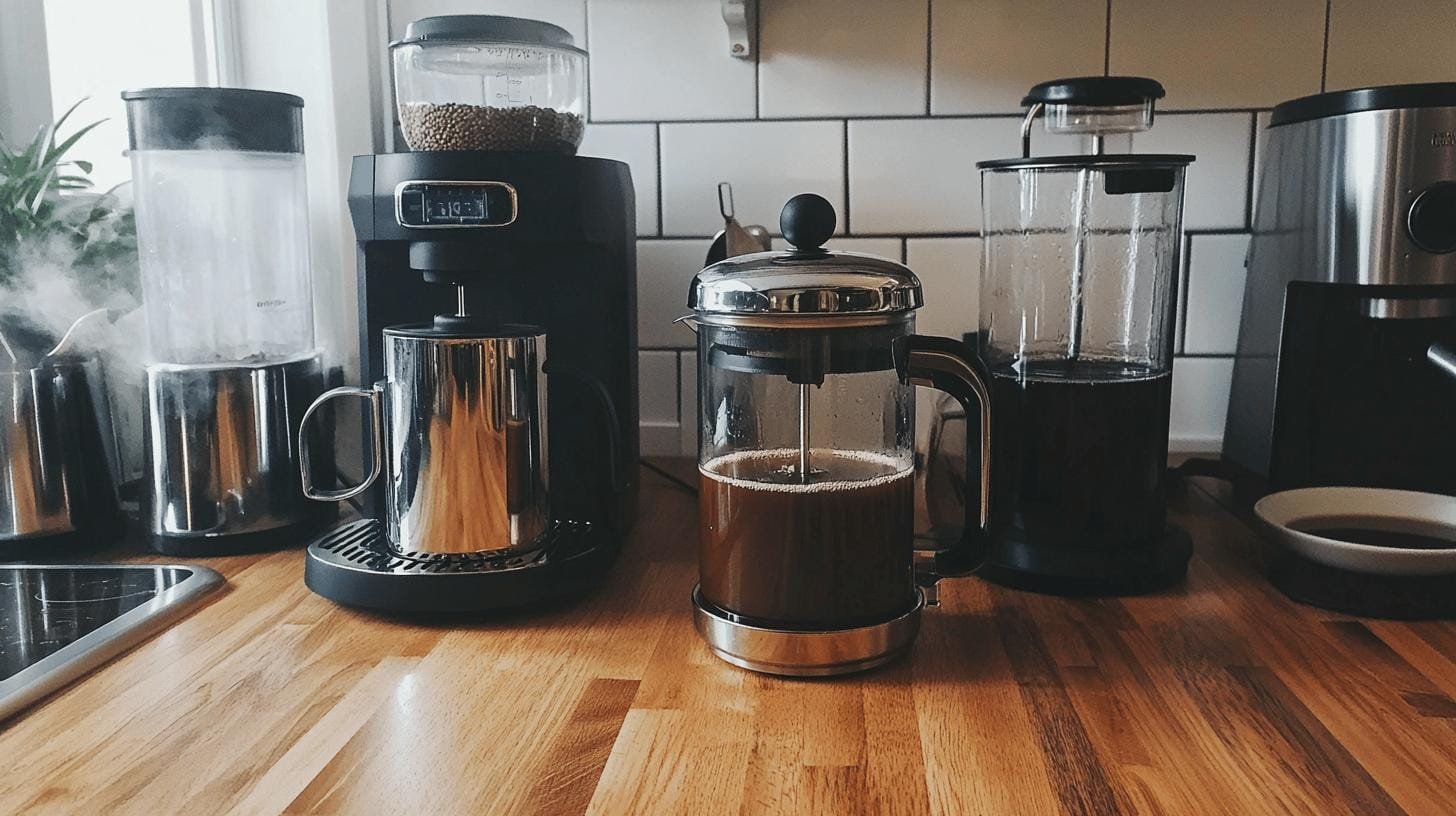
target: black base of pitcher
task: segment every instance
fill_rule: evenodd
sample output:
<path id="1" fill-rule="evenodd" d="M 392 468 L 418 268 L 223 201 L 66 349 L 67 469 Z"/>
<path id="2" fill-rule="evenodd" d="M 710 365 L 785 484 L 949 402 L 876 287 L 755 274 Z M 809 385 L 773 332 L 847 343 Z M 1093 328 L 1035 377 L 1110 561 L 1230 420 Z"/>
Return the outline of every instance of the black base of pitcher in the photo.
<path id="1" fill-rule="evenodd" d="M 390 546 L 378 519 L 349 521 L 330 530 L 308 546 L 305 567 L 305 583 L 313 592 L 342 605 L 385 613 L 478 613 L 535 606 L 586 593 L 601 582 L 620 549 L 617 537 L 598 525 L 584 522 L 556 521 L 531 550 L 501 554 L 486 553 L 450 554 L 396 553 Z"/>
<path id="2" fill-rule="evenodd" d="M 1143 594 L 1163 590 L 1184 581 L 1192 549 L 1191 536 L 1178 526 L 1169 523 L 1162 538 L 1153 545 L 1139 550 L 1114 550 L 1089 546 L 1083 549 L 1037 546 L 1021 541 L 1002 539 L 993 544 L 987 561 L 975 574 L 995 583 L 1014 588 L 1048 594 L 1076 596 L 1114 596 Z"/>

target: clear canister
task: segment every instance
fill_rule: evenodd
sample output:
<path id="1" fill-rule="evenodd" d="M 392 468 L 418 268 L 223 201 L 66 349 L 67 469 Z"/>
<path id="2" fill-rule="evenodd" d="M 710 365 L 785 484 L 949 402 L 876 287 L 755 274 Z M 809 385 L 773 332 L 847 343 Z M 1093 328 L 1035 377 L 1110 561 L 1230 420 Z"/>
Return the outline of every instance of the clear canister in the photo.
<path id="1" fill-rule="evenodd" d="M 541 21 L 489 15 L 448 15 L 421 19 L 409 24 L 403 39 L 391 44 L 397 111 L 404 137 L 411 150 L 513 150 L 575 153 L 583 137 L 587 110 L 587 52 L 577 47 L 567 30 Z"/>
<path id="2" fill-rule="evenodd" d="M 127 108 L 139 254 L 151 361 L 166 363 L 259 363 L 284 360 L 315 351 L 301 101 L 294 95 L 234 88 L 153 88 L 123 92 Z"/>

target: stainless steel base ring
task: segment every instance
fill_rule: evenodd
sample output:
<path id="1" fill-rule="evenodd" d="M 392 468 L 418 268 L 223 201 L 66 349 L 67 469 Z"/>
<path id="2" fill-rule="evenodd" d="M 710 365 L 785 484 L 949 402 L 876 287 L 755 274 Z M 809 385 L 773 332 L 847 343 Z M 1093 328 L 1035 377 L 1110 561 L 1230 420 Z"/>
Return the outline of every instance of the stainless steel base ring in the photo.
<path id="1" fill-rule="evenodd" d="M 700 588 L 695 586 L 692 594 L 695 626 L 715 655 L 738 667 L 769 674 L 805 677 L 839 675 L 863 671 L 888 663 L 908 649 L 918 632 L 924 596 L 917 588 L 915 606 L 904 615 L 879 624 L 848 629 L 809 631 L 765 628 L 732 621 L 706 606 L 701 597 Z"/>

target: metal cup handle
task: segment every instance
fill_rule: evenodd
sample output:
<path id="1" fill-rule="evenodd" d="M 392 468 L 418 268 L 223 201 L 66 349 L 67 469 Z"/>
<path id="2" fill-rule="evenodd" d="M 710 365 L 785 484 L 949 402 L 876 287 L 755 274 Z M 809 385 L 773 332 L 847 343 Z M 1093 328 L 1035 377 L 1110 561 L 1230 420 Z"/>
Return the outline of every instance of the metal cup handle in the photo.
<path id="1" fill-rule="evenodd" d="M 301 477 L 304 495 L 311 500 L 331 502 L 350 499 L 365 492 L 379 476 L 382 470 L 383 445 L 381 436 L 382 420 L 382 388 L 378 385 L 371 388 L 345 387 L 334 388 L 317 398 L 305 412 L 300 424 L 299 435 L 299 456 Z M 359 484 L 337 490 L 317 490 L 313 482 L 308 429 L 310 420 L 316 411 L 327 402 L 335 398 L 346 396 L 366 399 L 369 403 L 368 422 L 371 441 L 371 460 L 369 473 Z"/>

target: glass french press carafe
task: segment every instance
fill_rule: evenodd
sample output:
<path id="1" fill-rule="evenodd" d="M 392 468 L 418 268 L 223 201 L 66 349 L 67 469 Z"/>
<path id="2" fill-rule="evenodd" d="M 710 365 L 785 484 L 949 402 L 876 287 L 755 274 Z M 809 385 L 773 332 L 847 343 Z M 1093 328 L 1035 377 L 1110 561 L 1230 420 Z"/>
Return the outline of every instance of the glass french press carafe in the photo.
<path id="1" fill-rule="evenodd" d="M 698 630 L 721 658 L 743 667 L 776 674 L 825 675 L 862 670 L 888 661 L 910 646 L 925 599 L 921 588 L 939 575 L 967 572 L 980 564 L 986 493 L 968 510 L 968 538 L 957 547 L 917 559 L 913 541 L 914 467 L 914 405 L 911 383 L 934 386 L 978 407 L 987 402 L 987 390 L 961 342 L 913 334 L 914 314 L 922 299 L 919 281 L 901 264 L 873 256 L 820 249 L 835 229 L 835 212 L 824 198 L 806 193 L 789 201 L 781 216 L 781 230 L 795 250 L 744 255 L 717 262 L 695 276 L 689 298 L 698 335 L 700 582 L 693 595 Z M 992 455 L 987 437 L 981 455 Z"/>
<path id="2" fill-rule="evenodd" d="M 1186 534 L 1165 522 L 1165 479 L 1184 174 L 1192 155 L 1104 154 L 1104 138 L 1151 128 L 1154 100 L 1163 96 L 1163 86 L 1150 78 L 1092 77 L 1051 81 L 1035 86 L 1023 101 L 1022 157 L 982 162 L 983 250 L 980 297 L 979 357 L 991 383 L 997 456 L 991 467 L 990 553 L 982 575 L 1004 583 L 1051 592 L 1120 593 L 1153 590 L 1182 579 L 1191 548 Z M 1039 114 L 1050 134 L 1083 134 L 1092 143 L 1087 155 L 1030 157 L 1031 130 Z"/>

